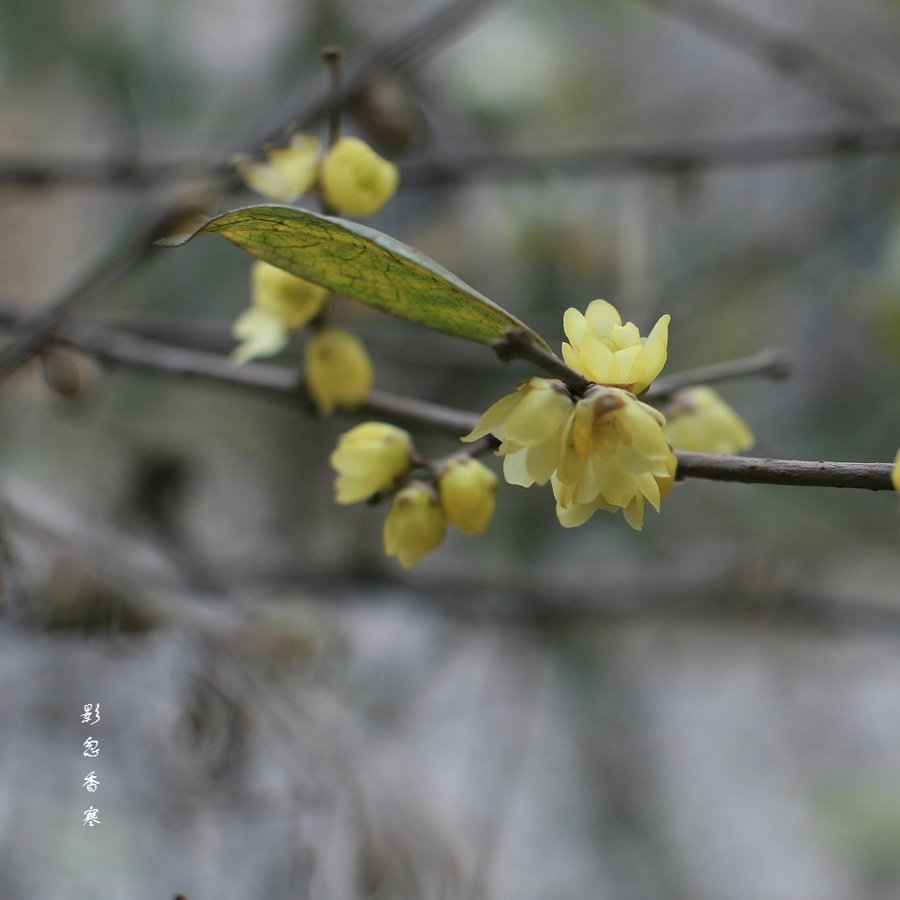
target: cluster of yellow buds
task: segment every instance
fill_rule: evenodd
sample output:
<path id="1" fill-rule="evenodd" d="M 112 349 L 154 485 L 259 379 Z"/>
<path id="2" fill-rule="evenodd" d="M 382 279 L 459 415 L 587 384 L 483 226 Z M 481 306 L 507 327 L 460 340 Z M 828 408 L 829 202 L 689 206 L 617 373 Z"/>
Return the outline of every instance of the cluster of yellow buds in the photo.
<path id="1" fill-rule="evenodd" d="M 466 535 L 481 534 L 487 529 L 493 514 L 497 479 L 493 472 L 477 460 L 467 456 L 459 456 L 433 469 L 416 453 L 411 436 L 401 428 L 381 422 L 367 422 L 355 427 L 342 435 L 330 458 L 330 463 L 337 473 L 335 485 L 337 503 L 347 504 L 367 500 L 381 492 L 396 490 L 384 523 L 383 538 L 385 551 L 407 569 L 416 565 L 442 542 L 448 522 Z"/>
<path id="2" fill-rule="evenodd" d="M 292 333 L 308 323 L 320 313 L 330 293 L 327 289 L 295 276 L 281 269 L 261 261 L 255 261 L 251 270 L 251 306 L 235 321 L 232 331 L 239 344 L 232 354 L 232 360 L 240 365 L 255 358 L 273 356 L 284 348 Z"/>
<path id="3" fill-rule="evenodd" d="M 491 433 L 501 441 L 498 453 L 504 457 L 504 475 L 510 483 L 526 486 L 551 482 L 560 523 L 567 527 L 581 525 L 599 509 L 614 512 L 620 510 L 634 529 L 641 529 L 646 501 L 657 510 L 672 486 L 677 463 L 664 431 L 665 419 L 658 411 L 638 399 L 662 369 L 667 355 L 668 316 L 662 316 L 648 336 L 642 339 L 634 323 L 623 324 L 617 310 L 604 300 L 595 300 L 583 314 L 570 308 L 562 320 L 568 342 L 563 344 L 563 358 L 574 371 L 593 382 L 578 398 L 561 381 L 532 377 L 487 410 L 465 441 L 472 441 Z"/>
<path id="4" fill-rule="evenodd" d="M 292 137 L 287 147 L 267 149 L 264 161 L 244 153 L 232 159 L 235 167 L 249 188 L 276 202 L 289 203 L 317 189 L 326 207 L 341 214 L 362 217 L 374 214 L 394 195 L 399 183 L 399 171 L 394 164 L 378 155 L 365 141 L 355 137 L 341 138 L 323 154 L 318 141 L 312 136 L 298 133 Z"/>
<path id="5" fill-rule="evenodd" d="M 242 364 L 256 358 L 274 356 L 285 347 L 293 333 L 309 323 L 321 313 L 330 293 L 327 289 L 258 260 L 251 269 L 251 305 L 233 324 L 233 335 L 240 342 L 232 354 L 232 361 Z M 339 328 L 321 328 L 315 332 L 307 343 L 303 369 L 306 388 L 321 413 L 329 416 L 337 407 L 355 409 L 362 405 L 369 393 L 373 379 L 373 366 L 365 348 L 358 338 Z"/>

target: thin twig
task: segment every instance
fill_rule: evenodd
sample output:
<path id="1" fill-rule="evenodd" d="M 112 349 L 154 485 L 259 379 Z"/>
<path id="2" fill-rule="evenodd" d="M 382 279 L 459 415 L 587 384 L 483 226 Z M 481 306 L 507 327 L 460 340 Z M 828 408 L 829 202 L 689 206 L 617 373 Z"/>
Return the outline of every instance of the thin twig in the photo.
<path id="1" fill-rule="evenodd" d="M 607 177 L 629 172 L 654 172 L 678 175 L 707 169 L 778 164 L 815 159 L 900 151 L 900 127 L 843 128 L 785 133 L 718 136 L 646 141 L 619 141 L 568 149 L 519 150 L 505 147 L 479 151 L 457 150 L 450 156 L 434 156 L 400 163 L 404 188 L 431 188 L 485 180 L 541 179 L 552 173 L 575 177 Z M 201 160 L 141 163 L 130 160 L 49 160 L 43 161 L 8 159 L 0 162 L 0 183 L 33 189 L 58 184 L 79 184 L 140 189 L 160 183 L 170 183 L 212 174 L 226 175 L 232 168 L 226 160 L 216 166 Z"/>
<path id="2" fill-rule="evenodd" d="M 793 78 L 821 96 L 831 100 L 849 111 L 881 123 L 895 123 L 900 94 L 873 79 L 795 38 L 761 23 L 730 7 L 710 0 L 643 0 L 648 4 L 684 21 L 762 63 L 775 72 Z"/>
<path id="3" fill-rule="evenodd" d="M 788 377 L 792 370 L 792 362 L 782 350 L 768 349 L 752 356 L 688 370 L 663 377 L 656 380 L 645 393 L 642 398 L 648 400 L 661 400 L 669 398 L 675 392 L 689 386 L 714 383 L 751 376 L 756 376 L 780 380 Z"/>
<path id="4" fill-rule="evenodd" d="M 580 396 L 592 383 L 579 373 L 573 370 L 551 352 L 537 345 L 529 334 L 522 330 L 510 329 L 503 338 L 496 341 L 492 345 L 499 359 L 504 362 L 519 359 L 529 362 L 561 381 L 575 394 Z"/>
<path id="5" fill-rule="evenodd" d="M 522 150 L 503 148 L 484 151 L 458 151 L 447 157 L 431 157 L 401 165 L 404 189 L 441 187 L 486 180 L 498 181 L 545 178 L 551 174 L 579 177 L 600 178 L 635 172 L 682 175 L 713 168 L 756 166 L 822 158 L 841 158 L 856 154 L 893 153 L 900 151 L 900 129 L 891 127 L 874 128 L 846 128 L 784 134 L 707 137 L 645 141 L 620 141 L 569 149 Z"/>

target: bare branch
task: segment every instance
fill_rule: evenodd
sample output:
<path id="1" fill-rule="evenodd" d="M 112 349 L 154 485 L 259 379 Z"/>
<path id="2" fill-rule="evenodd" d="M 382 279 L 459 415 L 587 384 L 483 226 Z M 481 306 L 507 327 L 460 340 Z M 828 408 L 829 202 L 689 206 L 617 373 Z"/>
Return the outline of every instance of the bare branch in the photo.
<path id="1" fill-rule="evenodd" d="M 563 174 L 569 177 L 609 177 L 630 172 L 650 172 L 681 175 L 713 168 L 753 166 L 866 153 L 894 153 L 900 150 L 900 129 L 892 127 L 875 128 L 848 128 L 775 134 L 628 142 L 622 141 L 565 150 L 529 150 L 501 149 L 472 152 L 455 152 L 452 157 L 430 158 L 405 163 L 402 167 L 404 188 L 427 188 L 487 180 L 518 180 L 544 178 L 551 174 Z"/>
<path id="2" fill-rule="evenodd" d="M 629 172 L 654 172 L 678 175 L 713 168 L 757 166 L 824 158 L 900 151 L 900 128 L 890 127 L 843 128 L 834 129 L 651 141 L 621 141 L 570 149 L 515 150 L 507 147 L 481 151 L 456 151 L 452 156 L 432 157 L 400 163 L 404 188 L 429 188 L 486 180 L 514 180 L 543 178 L 552 173 L 576 177 L 607 177 Z M 27 160 L 9 159 L 0 162 L 0 182 L 28 189 L 57 184 L 78 184 L 140 189 L 157 184 L 212 175 L 226 176 L 232 171 L 228 161 L 214 165 L 197 159 L 143 164 L 132 160 Z"/>
<path id="3" fill-rule="evenodd" d="M 888 463 L 865 463 L 767 459 L 712 455 L 677 451 L 678 466 L 677 477 L 760 484 L 864 489 L 876 491 L 893 490 L 891 479 L 892 466 Z"/>
<path id="4" fill-rule="evenodd" d="M 660 400 L 666 399 L 677 391 L 690 386 L 715 383 L 727 380 L 752 376 L 764 377 L 776 380 L 781 380 L 788 377 L 792 370 L 792 363 L 783 351 L 768 349 L 752 356 L 688 370 L 659 378 L 650 387 L 641 399 Z"/>
<path id="5" fill-rule="evenodd" d="M 775 30 L 725 5 L 708 0 L 643 0 L 648 4 L 681 20 L 761 62 L 773 71 L 796 80 L 821 96 L 831 100 L 849 111 L 886 124 L 895 123 L 900 94 L 885 85 L 808 45 L 794 37 Z"/>

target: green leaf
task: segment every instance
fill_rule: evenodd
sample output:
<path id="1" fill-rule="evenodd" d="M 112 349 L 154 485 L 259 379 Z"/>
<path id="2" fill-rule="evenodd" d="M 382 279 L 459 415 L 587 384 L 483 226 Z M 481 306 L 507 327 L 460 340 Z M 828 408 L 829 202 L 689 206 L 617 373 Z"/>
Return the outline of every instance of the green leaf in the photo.
<path id="1" fill-rule="evenodd" d="M 194 232 L 158 242 L 166 246 L 179 246 L 198 235 L 218 233 L 257 258 L 389 314 L 455 336 L 487 344 L 503 337 L 510 328 L 526 332 L 538 346 L 548 349 L 546 343 L 528 327 L 428 257 L 378 231 L 359 224 L 289 206 L 263 205 L 233 211 L 211 219 Z"/>

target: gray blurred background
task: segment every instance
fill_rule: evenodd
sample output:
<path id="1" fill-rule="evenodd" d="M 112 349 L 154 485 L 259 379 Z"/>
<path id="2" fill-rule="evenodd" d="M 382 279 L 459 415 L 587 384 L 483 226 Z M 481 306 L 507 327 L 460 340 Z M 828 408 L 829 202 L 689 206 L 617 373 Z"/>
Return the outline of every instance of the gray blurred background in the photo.
<path id="1" fill-rule="evenodd" d="M 640 534 L 604 513 L 574 531 L 557 526 L 550 491 L 501 486 L 495 520 L 485 538 L 454 535 L 411 574 L 381 555 L 382 508 L 334 505 L 327 455 L 354 417 L 317 421 L 299 402 L 55 352 L 7 380 L 0 405 L 0 551 L 4 614 L 0 628 L 0 898 L 120 899 L 457 900 L 887 900 L 900 894 L 900 502 L 887 493 L 682 482 Z M 0 10 L 0 309 L 6 322 L 61 295 L 161 203 L 186 196 L 212 213 L 257 201 L 248 194 L 207 195 L 202 174 L 275 124 L 304 118 L 328 95 L 320 48 L 344 45 L 349 67 L 369 66 L 344 123 L 402 165 L 402 190 L 369 224 L 421 249 L 559 345 L 563 310 L 604 296 L 646 331 L 663 311 L 672 315 L 668 373 L 780 347 L 796 367 L 789 381 L 739 380 L 721 389 L 758 435 L 758 456 L 889 462 L 900 445 L 900 5 L 895 1 L 580 0 L 434 3 L 423 0 L 106 0 L 3 0 Z M 226 355 L 230 323 L 247 304 L 250 258 L 211 237 L 177 250 L 153 250 L 143 265 L 81 306 L 70 321 Z M 432 334 L 343 301 L 337 317 L 364 338 L 377 362 L 376 386 L 478 412 L 531 372 L 523 363 L 500 367 L 488 349 Z M 422 430 L 415 438 L 423 453 L 450 453 L 454 441 Z M 100 702 L 101 721 L 82 726 L 82 706 Z M 81 756 L 88 735 L 100 741 L 98 758 Z M 81 786 L 91 769 L 101 781 L 93 795 Z M 296 349 L 271 365 L 296 367 Z M 302 123 L 324 138 L 323 118 Z M 81 824 L 92 804 L 102 824 Z"/>

